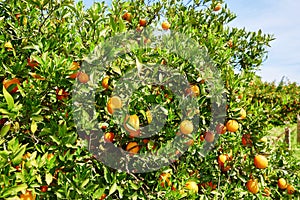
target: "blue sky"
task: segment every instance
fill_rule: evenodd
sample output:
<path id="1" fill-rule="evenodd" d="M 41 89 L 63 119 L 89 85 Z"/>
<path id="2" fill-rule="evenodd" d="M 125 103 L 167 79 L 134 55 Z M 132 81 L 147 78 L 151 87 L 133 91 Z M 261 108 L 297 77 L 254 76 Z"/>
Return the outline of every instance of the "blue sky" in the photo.
<path id="1" fill-rule="evenodd" d="M 269 50 L 268 59 L 263 64 L 258 74 L 261 76 L 264 81 L 280 81 L 283 76 L 287 77 L 290 81 L 300 83 L 300 14 L 299 10 L 300 6 L 300 1 L 296 0 L 225 0 L 230 10 L 237 14 L 237 18 L 228 25 L 241 28 L 245 27 L 248 31 L 256 31 L 260 29 L 265 33 L 269 33 L 274 35 L 277 40 L 271 41 L 271 48 L 267 49 Z M 90 6 L 95 0 L 83 0 L 86 6 Z M 108 4 L 111 1 L 105 0 Z"/>

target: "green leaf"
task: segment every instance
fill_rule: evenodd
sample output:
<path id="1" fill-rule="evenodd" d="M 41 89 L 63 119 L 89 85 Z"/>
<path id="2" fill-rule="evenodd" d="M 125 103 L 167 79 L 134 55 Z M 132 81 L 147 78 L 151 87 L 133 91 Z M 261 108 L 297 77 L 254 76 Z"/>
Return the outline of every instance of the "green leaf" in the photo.
<path id="1" fill-rule="evenodd" d="M 89 180 L 89 178 L 85 180 L 84 180 L 81 185 L 81 188 L 83 188 L 88 184 Z"/>
<path id="2" fill-rule="evenodd" d="M 2 194 L 2 197 L 6 197 L 10 196 L 15 195 L 19 192 L 27 189 L 28 188 L 27 184 L 19 184 L 21 185 L 14 186 L 12 187 L 8 190 Z"/>
<path id="3" fill-rule="evenodd" d="M 53 177 L 51 173 L 50 175 L 49 171 L 47 174 L 46 172 L 45 182 L 46 180 L 47 185 L 50 185 L 53 180 Z"/>
<path id="4" fill-rule="evenodd" d="M 10 129 L 12 123 L 10 122 L 8 123 L 7 123 L 2 127 L 0 132 L 0 136 L 3 137 L 7 134 Z"/>
<path id="5" fill-rule="evenodd" d="M 37 130 L 37 123 L 33 120 L 32 119 L 31 128 L 31 132 L 34 134 Z"/>
<path id="6" fill-rule="evenodd" d="M 8 110 L 11 110 L 14 106 L 14 102 L 13 98 L 10 94 L 3 85 L 3 93 L 6 101 L 8 105 Z"/>
<path id="7" fill-rule="evenodd" d="M 17 165 L 21 163 L 22 159 L 23 156 L 26 150 L 26 148 L 27 144 L 25 145 L 24 145 L 20 148 L 19 149 L 15 154 L 12 160 L 13 165 Z"/>
<path id="8" fill-rule="evenodd" d="M 103 194 L 105 190 L 105 188 L 100 188 L 96 190 L 93 195 L 93 199 L 99 199 Z"/>
<path id="9" fill-rule="evenodd" d="M 111 187 L 109 191 L 109 195 L 113 194 L 117 189 L 117 186 L 116 181 Z"/>

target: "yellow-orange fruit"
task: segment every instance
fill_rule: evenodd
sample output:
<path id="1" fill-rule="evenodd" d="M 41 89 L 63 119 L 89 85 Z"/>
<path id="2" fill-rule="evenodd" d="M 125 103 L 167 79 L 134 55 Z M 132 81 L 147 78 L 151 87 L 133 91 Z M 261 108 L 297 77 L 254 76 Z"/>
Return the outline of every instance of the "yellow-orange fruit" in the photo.
<path id="1" fill-rule="evenodd" d="M 170 27 L 171 26 L 169 22 L 165 21 L 162 23 L 162 29 L 164 30 L 168 30 Z"/>
<path id="2" fill-rule="evenodd" d="M 266 157 L 262 155 L 256 155 L 254 158 L 254 164 L 256 167 L 256 168 L 260 169 L 264 169 L 268 167 L 268 161 Z"/>
<path id="3" fill-rule="evenodd" d="M 137 142 L 129 142 L 126 147 L 126 151 L 127 151 L 134 154 L 138 153 L 140 149 L 140 147 Z"/>
<path id="4" fill-rule="evenodd" d="M 229 120 L 226 124 L 226 129 L 231 132 L 236 132 L 238 130 L 239 126 L 238 122 L 235 120 Z"/>
<path id="5" fill-rule="evenodd" d="M 258 183 L 257 180 L 250 179 L 247 183 L 246 186 L 249 192 L 253 193 L 254 194 L 258 193 L 259 189 Z"/>
<path id="6" fill-rule="evenodd" d="M 284 178 L 280 178 L 278 181 L 278 187 L 281 189 L 285 190 L 287 187 L 287 183 L 285 179 Z"/>
<path id="7" fill-rule="evenodd" d="M 193 125 L 192 121 L 189 120 L 185 120 L 181 122 L 180 127 L 180 132 L 184 134 L 189 134 L 193 132 Z"/>

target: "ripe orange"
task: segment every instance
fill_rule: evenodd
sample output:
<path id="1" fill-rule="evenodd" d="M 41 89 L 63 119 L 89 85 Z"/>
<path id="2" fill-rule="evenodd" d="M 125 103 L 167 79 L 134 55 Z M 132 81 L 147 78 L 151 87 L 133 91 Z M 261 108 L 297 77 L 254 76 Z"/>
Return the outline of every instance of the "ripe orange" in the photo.
<path id="1" fill-rule="evenodd" d="M 238 122 L 235 120 L 230 120 L 226 123 L 226 127 L 228 131 L 232 132 L 236 132 L 238 130 L 239 126 Z"/>
<path id="2" fill-rule="evenodd" d="M 54 154 L 53 153 L 49 153 L 47 156 L 47 159 L 50 160 L 54 157 Z"/>
<path id="3" fill-rule="evenodd" d="M 56 92 L 56 96 L 57 100 L 63 100 L 68 98 L 69 93 L 67 92 L 63 89 L 58 89 L 57 87 Z"/>
<path id="4" fill-rule="evenodd" d="M 139 118 L 135 113 L 134 115 L 126 116 L 124 122 L 124 126 L 125 130 L 126 130 L 131 133 L 131 132 L 135 132 L 139 130 Z"/>
<path id="5" fill-rule="evenodd" d="M 192 122 L 188 120 L 185 120 L 181 122 L 180 127 L 180 132 L 184 134 L 189 134 L 193 132 L 193 124 Z"/>
<path id="6" fill-rule="evenodd" d="M 188 181 L 187 181 L 185 186 L 186 188 L 187 189 L 195 193 L 198 193 L 198 186 L 196 182 L 194 181 L 190 181 L 192 180 Z"/>
<path id="7" fill-rule="evenodd" d="M 140 148 L 137 142 L 129 142 L 126 147 L 126 151 L 130 152 L 130 153 L 134 154 L 139 153 L 137 152 L 141 149 Z"/>
<path id="8" fill-rule="evenodd" d="M 31 67 L 32 68 L 36 67 L 40 64 L 38 62 L 33 59 L 29 58 L 27 58 L 27 66 Z"/>
<path id="9" fill-rule="evenodd" d="M 67 78 L 73 79 L 77 78 L 80 73 L 81 72 L 77 72 L 75 73 L 74 73 L 68 76 L 70 77 Z"/>
<path id="10" fill-rule="evenodd" d="M 209 131 L 205 132 L 204 136 L 206 141 L 211 143 L 212 142 L 213 142 L 215 137 L 213 133 Z"/>
<path id="11" fill-rule="evenodd" d="M 256 155 L 254 158 L 254 164 L 256 167 L 256 168 L 260 169 L 264 169 L 268 167 L 268 161 L 266 157 L 262 155 Z"/>
<path id="12" fill-rule="evenodd" d="M 86 73 L 82 72 L 80 72 L 77 77 L 79 81 L 79 82 L 84 84 L 88 82 L 89 81 L 89 77 Z"/>
<path id="13" fill-rule="evenodd" d="M 171 176 L 171 174 L 169 173 L 162 173 L 159 178 L 159 179 L 161 183 L 159 184 L 163 187 L 165 187 L 165 181 L 169 187 L 170 186 L 171 186 L 172 183 L 171 182 L 169 179 Z"/>
<path id="14" fill-rule="evenodd" d="M 222 7 L 223 6 L 219 3 L 214 7 L 214 11 L 219 11 Z"/>
<path id="15" fill-rule="evenodd" d="M 257 180 L 250 179 L 246 184 L 246 186 L 249 192 L 250 192 L 254 194 L 258 193 L 259 189 L 258 183 Z"/>
<path id="16" fill-rule="evenodd" d="M 32 192 L 28 190 L 27 189 L 25 194 L 21 194 L 20 196 L 20 200 L 35 200 L 36 196 L 37 195 L 32 195 Z"/>
<path id="17" fill-rule="evenodd" d="M 168 30 L 170 27 L 171 26 L 169 22 L 165 21 L 162 23 L 162 29 L 164 30 Z"/>
<path id="18" fill-rule="evenodd" d="M 271 195 L 271 192 L 269 188 L 264 188 L 264 193 L 261 195 L 268 197 Z"/>
<path id="19" fill-rule="evenodd" d="M 122 19 L 127 20 L 125 21 L 131 22 L 131 17 L 132 19 L 131 13 L 127 12 L 123 14 L 125 15 L 122 16 Z"/>
<path id="20" fill-rule="evenodd" d="M 227 43 L 229 47 L 232 48 L 233 47 L 233 43 L 232 40 L 229 40 Z M 241 97 L 243 96 L 241 95 Z M 241 98 L 239 98 L 240 100 Z M 240 96 L 239 96 L 240 97 Z"/>
<path id="21" fill-rule="evenodd" d="M 20 85 L 20 80 L 19 82 L 18 78 L 12 78 L 14 79 L 6 80 L 7 79 L 3 80 L 3 86 L 6 87 L 4 88 L 8 90 L 8 92 L 13 93 L 17 92 L 18 90 L 17 84 L 18 85 Z M 10 87 L 10 86 L 16 86 L 11 88 Z"/>
<path id="22" fill-rule="evenodd" d="M 223 124 L 219 124 L 216 126 L 216 130 L 217 134 L 225 134 L 227 130 L 226 126 L 223 125 Z"/>
<path id="23" fill-rule="evenodd" d="M 292 185 L 288 184 L 287 187 L 287 193 L 291 195 L 292 194 L 295 192 L 295 189 Z"/>
<path id="24" fill-rule="evenodd" d="M 109 77 L 107 76 L 103 78 L 102 82 L 102 86 L 103 88 L 108 89 L 109 85 Z"/>
<path id="25" fill-rule="evenodd" d="M 287 182 L 284 178 L 280 178 L 278 181 L 278 187 L 283 190 L 285 190 L 287 187 Z"/>
<path id="26" fill-rule="evenodd" d="M 105 132 L 104 139 L 106 142 L 113 142 L 114 138 L 114 133 L 112 132 L 107 132 L 106 134 Z"/>
<path id="27" fill-rule="evenodd" d="M 104 200 L 105 199 L 107 195 L 104 193 L 103 193 L 99 199 L 100 200 Z"/>
<path id="28" fill-rule="evenodd" d="M 198 86 L 196 85 L 191 85 L 190 88 L 189 93 L 192 93 L 192 97 L 193 95 L 195 97 L 200 95 L 200 90 Z"/>
<path id="29" fill-rule="evenodd" d="M 218 163 L 220 166 L 224 166 L 225 162 L 227 161 L 228 157 L 229 156 L 223 154 L 219 156 L 218 159 Z"/>
<path id="30" fill-rule="evenodd" d="M 40 188 L 41 192 L 47 192 L 48 188 L 48 186 L 46 185 L 42 185 L 44 186 L 40 186 Z"/>
<path id="31" fill-rule="evenodd" d="M 244 146 L 248 146 L 251 147 L 252 145 L 251 135 L 249 134 L 244 134 L 242 137 L 242 143 Z"/>
<path id="32" fill-rule="evenodd" d="M 113 114 L 115 110 L 122 108 L 122 99 L 121 101 L 120 97 L 116 96 L 111 97 L 108 101 L 107 105 L 107 109 L 110 114 Z"/>
<path id="33" fill-rule="evenodd" d="M 145 19 L 140 19 L 139 24 L 141 26 L 145 27 L 147 23 L 147 20 Z"/>
<path id="34" fill-rule="evenodd" d="M 71 70 L 76 70 L 80 68 L 80 67 L 79 63 L 74 61 L 73 63 L 72 61 L 72 64 L 70 68 L 68 69 Z"/>

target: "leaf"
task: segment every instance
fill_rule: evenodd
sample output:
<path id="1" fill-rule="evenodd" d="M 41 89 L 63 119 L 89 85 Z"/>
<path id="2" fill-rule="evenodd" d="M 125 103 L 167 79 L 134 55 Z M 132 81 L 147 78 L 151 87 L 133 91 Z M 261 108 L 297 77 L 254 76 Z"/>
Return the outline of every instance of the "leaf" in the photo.
<path id="1" fill-rule="evenodd" d="M 81 188 L 84 188 L 89 182 L 89 178 L 85 180 L 84 180 L 81 185 Z"/>
<path id="2" fill-rule="evenodd" d="M 120 75 L 122 75 L 121 69 L 117 66 L 113 65 L 115 66 L 112 66 L 112 70 Z"/>
<path id="3" fill-rule="evenodd" d="M 136 59 L 136 63 L 138 75 L 140 76 L 140 74 L 142 70 L 142 64 L 138 59 L 137 57 Z"/>
<path id="4" fill-rule="evenodd" d="M 10 196 L 15 195 L 19 192 L 27 189 L 28 188 L 27 184 L 19 184 L 21 185 L 14 186 L 12 187 L 8 190 L 2 194 L 2 197 L 6 197 Z"/>
<path id="5" fill-rule="evenodd" d="M 31 128 L 31 132 L 34 134 L 37 130 L 37 123 L 33 120 L 32 119 Z"/>
<path id="6" fill-rule="evenodd" d="M 10 122 L 8 123 L 4 123 L 6 124 L 2 127 L 0 132 L 0 136 L 3 137 L 7 134 L 10 129 L 12 123 Z"/>
<path id="7" fill-rule="evenodd" d="M 47 174 L 46 172 L 45 182 L 46 180 L 47 185 L 50 185 L 53 180 L 53 177 L 51 173 L 50 175 L 49 171 Z"/>
<path id="8" fill-rule="evenodd" d="M 3 85 L 3 93 L 6 101 L 8 105 L 8 110 L 11 110 L 14 106 L 14 102 L 13 98 L 10 94 Z"/>
<path id="9" fill-rule="evenodd" d="M 26 150 L 26 148 L 27 144 L 25 145 L 24 145 L 20 148 L 19 149 L 15 154 L 15 155 L 12 160 L 13 165 L 17 165 L 21 163 L 22 159 L 23 156 Z"/>
<path id="10" fill-rule="evenodd" d="M 109 195 L 113 194 L 117 189 L 117 186 L 116 181 L 111 187 L 109 191 Z"/>
<path id="11" fill-rule="evenodd" d="M 93 195 L 93 199 L 99 199 L 103 194 L 105 190 L 105 188 L 100 188 L 96 190 Z"/>

